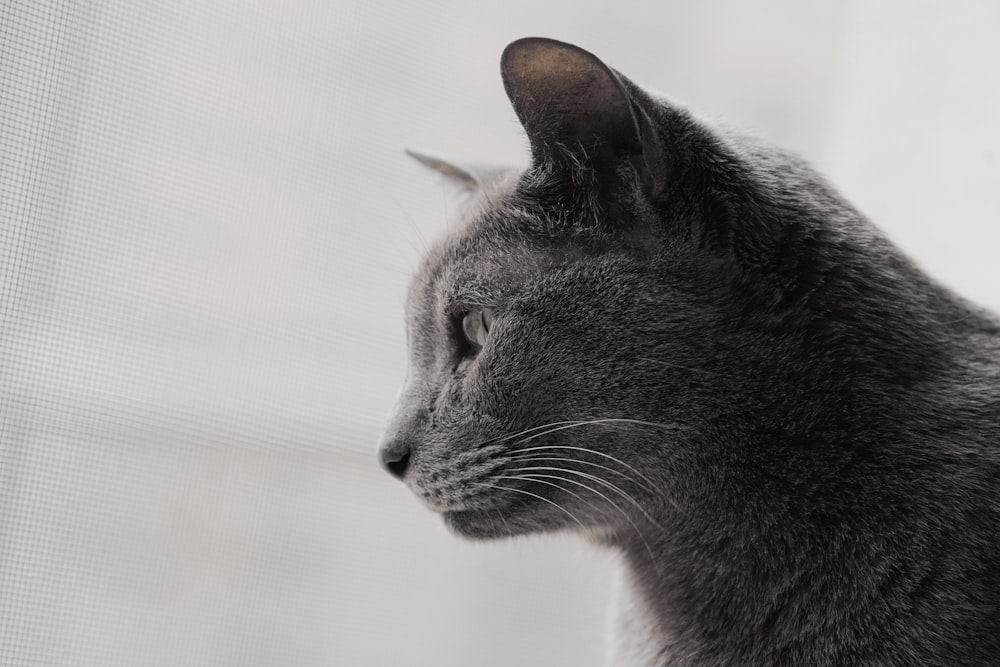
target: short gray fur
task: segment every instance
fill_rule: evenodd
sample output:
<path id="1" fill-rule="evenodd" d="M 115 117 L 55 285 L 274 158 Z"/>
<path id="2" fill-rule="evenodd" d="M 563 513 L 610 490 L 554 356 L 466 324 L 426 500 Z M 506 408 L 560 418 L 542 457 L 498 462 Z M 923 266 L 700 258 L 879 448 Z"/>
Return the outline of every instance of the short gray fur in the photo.
<path id="1" fill-rule="evenodd" d="M 502 58 L 503 82 L 531 143 L 532 166 L 476 184 L 463 228 L 438 244 L 415 277 L 407 302 L 409 377 L 380 449 L 381 460 L 459 535 L 478 540 L 566 529 L 623 554 L 611 662 L 630 665 L 1000 665 L 1000 321 L 929 279 L 803 160 L 736 132 L 715 130 L 676 106 L 652 97 L 584 50 L 552 40 L 529 38 L 510 44 Z M 463 316 L 489 307 L 495 318 L 481 350 L 462 337 Z"/>

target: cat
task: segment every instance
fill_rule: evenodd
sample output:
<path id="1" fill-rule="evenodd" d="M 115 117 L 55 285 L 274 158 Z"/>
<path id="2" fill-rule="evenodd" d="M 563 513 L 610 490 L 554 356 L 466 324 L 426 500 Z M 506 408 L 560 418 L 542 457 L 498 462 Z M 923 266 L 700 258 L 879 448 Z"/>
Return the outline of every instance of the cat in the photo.
<path id="1" fill-rule="evenodd" d="M 502 82 L 530 143 L 532 165 L 523 171 L 469 168 L 423 154 L 414 155 L 470 192 L 465 226 L 432 249 L 412 283 L 405 309 L 410 371 L 379 449 L 380 461 L 461 537 L 482 539 L 571 530 L 622 555 L 610 661 L 619 665 L 1000 665 L 1000 320 L 928 278 L 802 159 L 731 129 L 713 128 L 679 107 L 648 94 L 584 49 L 549 39 L 525 38 L 508 45 L 501 58 Z"/>

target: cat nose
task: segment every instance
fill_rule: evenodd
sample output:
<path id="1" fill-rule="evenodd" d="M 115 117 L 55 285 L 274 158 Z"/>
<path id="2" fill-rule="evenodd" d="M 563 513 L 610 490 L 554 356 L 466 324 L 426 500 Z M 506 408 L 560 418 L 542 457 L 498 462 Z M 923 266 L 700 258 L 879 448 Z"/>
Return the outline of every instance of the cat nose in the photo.
<path id="1" fill-rule="evenodd" d="M 379 460 L 383 468 L 395 477 L 401 480 L 404 478 L 411 456 L 411 450 L 407 445 L 394 443 L 381 447 L 379 453 Z"/>
<path id="2" fill-rule="evenodd" d="M 422 425 L 426 419 L 426 410 L 419 409 L 426 401 L 420 388 L 408 379 L 401 391 L 388 425 L 382 435 L 378 448 L 378 458 L 381 465 L 385 470 L 398 479 L 403 479 L 411 462 L 413 450 L 418 440 Z"/>

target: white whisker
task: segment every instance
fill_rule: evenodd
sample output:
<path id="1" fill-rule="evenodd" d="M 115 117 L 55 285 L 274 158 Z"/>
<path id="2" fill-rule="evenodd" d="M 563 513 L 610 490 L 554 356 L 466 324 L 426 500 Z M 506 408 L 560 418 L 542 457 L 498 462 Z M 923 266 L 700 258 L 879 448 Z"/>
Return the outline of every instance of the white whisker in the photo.
<path id="1" fill-rule="evenodd" d="M 479 448 L 504 442 L 511 440 L 525 434 L 530 433 L 553 426 L 578 423 L 577 421 L 566 420 L 562 421 L 552 422 L 524 430 L 517 433 L 497 437 L 486 440 L 476 445 L 475 448 Z"/>
<path id="2" fill-rule="evenodd" d="M 498 449 L 501 443 L 529 434 L 531 434 L 517 441 L 517 445 L 522 445 L 532 440 L 557 431 L 589 425 L 635 425 L 672 430 L 681 429 L 681 425 L 660 423 L 628 418 L 601 418 L 586 420 L 570 420 L 556 421 L 526 429 L 516 433 L 485 441 L 478 446 L 490 450 Z M 540 445 L 531 447 L 521 447 L 508 451 L 509 460 L 529 460 L 536 457 L 529 456 L 531 452 L 545 452 L 545 450 L 558 450 L 577 451 L 592 454 L 617 463 L 641 478 L 648 485 L 647 490 L 670 503 L 679 510 L 679 506 L 661 490 L 656 483 L 633 466 L 622 460 L 607 453 L 583 447 L 567 445 Z M 622 472 L 581 458 L 578 462 L 597 467 L 613 472 L 633 482 L 638 482 Z M 615 489 L 620 495 L 624 493 L 620 488 L 600 478 L 589 477 Z M 625 493 L 625 497 L 635 504 L 649 519 L 649 516 L 633 498 Z M 582 476 L 588 476 L 577 471 L 571 471 Z"/>
<path id="3" fill-rule="evenodd" d="M 513 487 L 499 486 L 481 482 L 471 482 L 471 484 L 492 488 L 497 490 L 517 492 L 530 496 L 543 501 L 559 509 L 571 517 L 582 529 L 586 529 L 583 523 L 571 512 L 557 503 L 541 496 L 522 489 L 518 489 Z"/>
<path id="4" fill-rule="evenodd" d="M 512 538 L 514 537 L 514 534 L 502 511 L 498 507 L 494 511 L 499 517 L 506 528 L 508 533 L 508 536 Z"/>
<path id="5" fill-rule="evenodd" d="M 658 488 L 655 482 L 635 468 L 627 463 L 607 453 L 583 447 L 566 445 L 543 445 L 515 450 L 510 453 L 524 453 L 534 451 L 550 450 L 554 449 L 561 450 L 568 450 L 585 452 L 611 460 L 623 466 L 636 474 L 642 479 L 654 488 Z"/>
<path id="6" fill-rule="evenodd" d="M 553 432 L 586 425 L 595 425 L 615 423 L 622 423 L 648 426 L 672 430 L 679 429 L 679 426 L 670 424 L 664 424 L 635 419 L 623 418 L 603 418 L 583 421 L 564 422 L 564 425 L 532 435 L 519 441 L 519 443 L 523 443 Z"/>
<path id="7" fill-rule="evenodd" d="M 530 462 L 537 461 L 562 462 L 582 464 L 602 469 L 619 476 L 629 481 L 637 484 L 651 493 L 658 495 L 662 492 L 646 483 L 640 483 L 631 476 L 619 470 L 594 462 L 579 458 L 556 457 L 530 453 L 523 455 L 517 455 L 509 457 L 509 461 L 520 462 L 526 461 Z"/>
<path id="8" fill-rule="evenodd" d="M 648 521 L 661 530 L 664 528 L 643 508 L 639 502 L 621 488 L 614 484 L 594 475 L 570 469 L 548 466 L 528 466 L 508 469 L 507 472 L 514 472 L 538 470 L 554 472 L 559 472 L 578 475 L 585 478 L 603 485 L 617 493 L 632 504 L 645 516 Z M 565 481 L 572 481 L 568 479 Z"/>
<path id="9" fill-rule="evenodd" d="M 642 532 L 631 518 L 628 513 L 607 496 L 598 490 L 578 481 L 553 475 L 547 475 L 535 473 L 522 476 L 500 476 L 496 479 L 514 478 L 515 479 L 530 479 L 539 483 L 547 483 L 569 493 L 571 493 L 568 489 L 546 482 L 538 478 L 544 478 L 555 479 L 577 485 L 597 495 L 614 508 L 625 518 L 635 531 L 640 540 L 642 541 L 648 553 L 655 568 L 659 571 L 659 565 L 653 552 Z"/>
<path id="10" fill-rule="evenodd" d="M 570 490 L 556 484 L 538 478 L 545 477 L 552 479 L 558 479 L 565 481 L 572 482 L 572 480 L 565 479 L 550 475 L 534 475 L 503 475 L 495 477 L 494 479 L 515 479 L 527 481 L 532 481 L 554 487 L 562 491 L 571 495 L 586 504 L 599 513 L 604 513 L 604 509 L 587 500 L 580 495 Z"/>

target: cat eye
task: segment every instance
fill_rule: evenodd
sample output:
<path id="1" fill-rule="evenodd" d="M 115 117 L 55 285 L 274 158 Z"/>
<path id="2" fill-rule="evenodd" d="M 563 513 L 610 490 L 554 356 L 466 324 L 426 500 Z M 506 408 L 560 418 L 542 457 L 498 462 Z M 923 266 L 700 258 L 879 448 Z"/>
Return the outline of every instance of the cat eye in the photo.
<path id="1" fill-rule="evenodd" d="M 484 307 L 470 310 L 465 313 L 462 318 L 462 331 L 468 343 L 477 351 L 485 346 L 488 334 L 492 326 L 494 318 L 493 309 Z"/>

